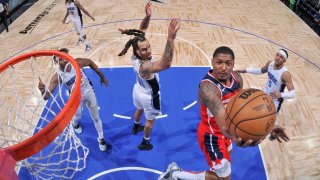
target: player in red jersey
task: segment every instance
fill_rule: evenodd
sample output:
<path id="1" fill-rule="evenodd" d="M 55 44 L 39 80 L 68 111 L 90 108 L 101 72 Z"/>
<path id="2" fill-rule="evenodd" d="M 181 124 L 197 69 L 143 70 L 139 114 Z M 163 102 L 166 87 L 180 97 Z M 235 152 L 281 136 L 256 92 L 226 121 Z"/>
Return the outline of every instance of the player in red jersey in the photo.
<path id="1" fill-rule="evenodd" d="M 231 139 L 237 146 L 244 147 L 258 145 L 263 140 L 261 139 L 256 142 L 249 140 L 243 143 L 241 138 L 237 138 L 230 136 L 225 124 L 226 114 L 225 107 L 233 95 L 243 88 L 243 81 L 241 76 L 238 72 L 233 72 L 234 62 L 235 57 L 233 51 L 228 47 L 223 46 L 218 48 L 217 48 L 213 54 L 212 62 L 212 68 L 201 81 L 198 94 L 200 102 L 200 107 L 201 121 L 198 127 L 198 140 L 201 149 L 204 153 L 211 171 L 195 172 L 182 171 L 174 162 L 169 165 L 167 171 L 161 175 L 160 174 L 159 180 L 172 179 L 193 179 L 195 180 L 230 179 L 231 173 L 231 160 L 230 156 L 232 148 Z M 277 139 L 289 140 L 283 128 L 275 126 L 272 131 Z"/>

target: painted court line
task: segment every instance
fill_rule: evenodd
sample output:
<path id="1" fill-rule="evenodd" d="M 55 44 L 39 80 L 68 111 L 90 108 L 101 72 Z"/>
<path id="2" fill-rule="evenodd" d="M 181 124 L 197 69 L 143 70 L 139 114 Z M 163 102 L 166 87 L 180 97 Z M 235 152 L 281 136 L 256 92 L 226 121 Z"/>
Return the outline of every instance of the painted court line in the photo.
<path id="1" fill-rule="evenodd" d="M 168 115 L 166 114 L 163 115 L 157 116 L 154 118 L 157 119 L 168 117 Z"/>
<path id="2" fill-rule="evenodd" d="M 156 170 L 148 168 L 140 167 L 124 167 L 120 168 L 116 168 L 105 171 L 104 171 L 93 176 L 89 178 L 88 179 L 88 180 L 92 180 L 101 176 L 107 174 L 114 172 L 121 171 L 136 170 L 141 171 L 151 172 L 156 174 L 160 174 L 159 175 L 163 173 L 163 172 Z"/>
<path id="3" fill-rule="evenodd" d="M 190 108 L 196 104 L 198 102 L 196 101 L 193 102 L 187 106 L 182 109 L 185 110 L 186 110 Z"/>
<path id="4" fill-rule="evenodd" d="M 131 117 L 127 116 L 117 115 L 119 114 L 113 114 L 114 117 L 125 119 L 131 119 Z"/>

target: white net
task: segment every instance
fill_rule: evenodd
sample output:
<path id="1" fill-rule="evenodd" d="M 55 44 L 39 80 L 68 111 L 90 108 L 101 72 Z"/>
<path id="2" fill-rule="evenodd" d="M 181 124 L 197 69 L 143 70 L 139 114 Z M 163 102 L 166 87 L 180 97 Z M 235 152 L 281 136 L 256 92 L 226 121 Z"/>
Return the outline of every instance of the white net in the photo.
<path id="1" fill-rule="evenodd" d="M 0 74 L 0 112 L 1 116 L 0 123 L 0 148 L 5 148 L 19 143 L 27 139 L 35 134 L 48 125 L 61 111 L 69 99 L 68 91 L 63 86 L 60 81 L 48 101 L 44 100 L 38 88 L 39 78 L 48 88 L 52 76 L 57 72 L 58 66 L 52 60 L 52 56 L 41 56 L 43 57 L 31 58 L 21 62 L 10 67 Z M 71 122 L 57 138 L 40 152 L 18 163 L 23 168 L 25 168 L 38 179 L 51 179 L 55 177 L 62 178 L 72 178 L 77 171 L 80 171 L 86 167 L 86 158 L 89 152 L 88 148 L 83 145 L 80 140 L 75 134 Z"/>

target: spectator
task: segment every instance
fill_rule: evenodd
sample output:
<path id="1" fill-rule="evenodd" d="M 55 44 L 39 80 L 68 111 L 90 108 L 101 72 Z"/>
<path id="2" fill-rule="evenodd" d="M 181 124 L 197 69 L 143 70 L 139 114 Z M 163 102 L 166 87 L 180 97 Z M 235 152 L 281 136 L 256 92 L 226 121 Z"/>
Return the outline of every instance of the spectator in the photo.
<path id="1" fill-rule="evenodd" d="M 8 14 L 5 12 L 8 12 L 7 7 L 5 4 L 6 3 L 0 2 L 0 15 L 1 21 L 4 25 L 7 32 L 9 32 L 8 27 L 6 15 Z"/>

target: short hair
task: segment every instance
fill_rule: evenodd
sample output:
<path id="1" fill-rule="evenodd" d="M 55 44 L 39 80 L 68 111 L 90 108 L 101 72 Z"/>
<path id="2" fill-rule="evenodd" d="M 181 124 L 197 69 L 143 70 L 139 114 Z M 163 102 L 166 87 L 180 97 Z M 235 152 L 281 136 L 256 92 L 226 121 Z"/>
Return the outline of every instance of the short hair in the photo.
<path id="1" fill-rule="evenodd" d="M 215 50 L 213 54 L 213 58 L 215 57 L 219 54 L 226 54 L 231 55 L 233 60 L 235 59 L 235 56 L 233 50 L 230 48 L 225 46 L 221 46 L 219 47 Z"/>
<path id="2" fill-rule="evenodd" d="M 69 53 L 69 49 L 65 48 L 62 48 L 57 51 L 63 52 L 68 54 Z"/>

